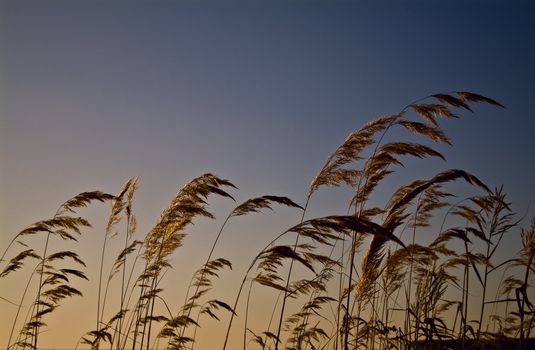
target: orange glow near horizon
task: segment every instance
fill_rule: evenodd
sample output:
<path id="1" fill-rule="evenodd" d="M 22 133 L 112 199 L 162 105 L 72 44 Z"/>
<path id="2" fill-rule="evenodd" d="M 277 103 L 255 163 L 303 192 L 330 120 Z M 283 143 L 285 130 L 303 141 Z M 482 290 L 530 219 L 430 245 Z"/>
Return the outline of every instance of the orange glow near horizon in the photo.
<path id="1" fill-rule="evenodd" d="M 339 304 L 351 270 L 348 226 L 378 237 L 376 251 L 394 252 L 401 242 L 429 246 L 448 228 L 475 226 L 468 211 L 457 214 L 438 204 L 427 225 L 411 230 L 419 212 L 415 204 L 434 190 L 450 192 L 457 197 L 440 197 L 451 204 L 483 207 L 471 197 L 486 194 L 476 177 L 492 190 L 502 186 L 518 225 L 506 233 L 491 261 L 495 266 L 516 256 L 521 248 L 521 231 L 528 230 L 535 212 L 533 186 L 535 135 L 533 112 L 535 69 L 535 2 L 450 2 L 286 1 L 128 1 L 0 0 L 0 254 L 7 250 L 0 269 L 14 268 L 12 259 L 25 250 L 27 255 L 21 268 L 0 278 L 0 350 L 16 340 L 38 294 L 39 260 L 30 253 L 76 252 L 85 267 L 72 256 L 57 257 L 45 270 L 56 286 L 67 283 L 84 294 L 63 299 L 55 310 L 43 316 L 38 349 L 74 349 L 86 332 L 96 329 L 99 311 L 107 322 L 120 308 L 123 277 L 120 267 L 108 285 L 108 276 L 125 244 L 145 240 L 149 232 L 160 234 L 149 246 L 156 251 L 158 239 L 177 246 L 158 282 L 162 299 L 155 298 L 154 316 L 176 316 L 185 303 L 188 283 L 205 262 L 227 215 L 247 199 L 270 195 L 256 202 L 258 212 L 229 219 L 211 258 L 227 258 L 233 265 L 212 276 L 213 288 L 199 300 L 203 303 L 216 299 L 232 306 L 250 263 L 266 247 L 263 274 L 252 287 L 246 330 L 245 314 L 250 282 L 260 272 L 254 264 L 243 287 L 226 350 L 242 349 L 245 331 L 247 349 L 258 349 L 253 337 L 277 332 L 282 302 L 280 296 L 292 261 L 292 281 L 314 277 L 328 256 L 339 263 L 322 296 L 330 296 L 315 321 L 333 338 Z M 127 179 L 140 178 L 130 211 L 136 216 L 137 232 L 126 241 L 126 208 L 117 208 L 122 218 L 107 232 L 112 202 L 95 200 L 61 214 L 88 219 L 92 227 L 77 219 L 53 223 L 11 245 L 12 238 L 33 223 L 53 218 L 61 204 L 80 193 L 98 191 L 119 195 Z M 460 325 L 458 309 L 463 283 L 468 283 L 468 320 L 479 320 L 484 262 L 480 255 L 469 255 L 479 270 L 470 265 L 467 282 L 461 264 L 447 270 L 453 275 L 442 298 L 453 303 L 442 317 L 458 336 Z M 207 312 L 200 315 L 195 350 L 222 349 L 230 314 L 221 304 L 211 303 L 216 319 Z M 182 186 L 206 172 L 233 183 L 237 189 L 211 179 L 209 190 L 181 202 L 179 218 L 151 231 Z M 388 320 L 403 329 L 406 287 L 411 285 L 411 303 L 415 303 L 415 277 L 411 274 L 391 298 Z M 503 280 L 518 288 L 522 283 L 504 279 L 507 275 L 521 276 L 520 267 L 503 266 L 491 272 L 485 300 L 499 299 Z M 468 229 L 468 236 L 452 230 L 447 248 L 465 254 L 464 238 L 469 238 L 468 251 L 474 254 L 487 252 L 485 242 Z M 304 220 L 329 217 L 304 231 L 298 256 L 294 251 L 295 231 L 268 245 L 276 237 L 301 222 L 302 210 L 279 198 L 287 197 L 306 209 Z M 488 319 L 493 312 L 502 316 L 518 307 L 515 302 L 485 305 L 483 329 L 498 333 L 499 323 Z M 398 187 L 412 183 L 420 193 L 389 216 L 390 202 Z M 134 251 L 128 258 L 124 277 L 132 288 L 146 261 Z M 357 281 L 371 237 L 367 236 L 355 255 L 352 279 Z M 284 319 L 297 312 L 309 300 L 307 295 L 286 302 Z M 376 133 L 355 132 L 375 118 L 390 115 L 392 124 L 376 124 Z M 332 241 L 326 233 L 335 226 L 344 239 L 331 246 L 322 243 L 315 229 Z M 266 260 L 282 256 L 275 279 Z M 140 287 L 127 297 L 131 310 L 140 296 Z M 307 203 L 310 181 L 317 178 L 318 189 Z M 163 348 L 164 340 L 156 341 L 157 325 L 150 336 L 154 347 Z M 373 276 L 380 298 L 384 275 Z M 102 251 L 106 239 L 99 305 L 98 301 Z M 355 305 L 356 293 L 370 290 L 354 288 L 349 304 Z M 46 232 L 52 225 L 55 233 L 46 245 Z M 377 184 L 368 199 L 364 194 L 375 180 Z M 360 222 L 344 217 L 358 211 Z M 349 205 L 359 189 L 358 207 Z M 370 319 L 371 303 L 366 303 L 365 319 Z M 83 272 L 88 280 L 76 276 L 73 267 Z M 186 237 L 178 243 L 177 226 Z M 418 178 L 432 187 L 414 185 Z M 449 259 L 444 249 L 439 262 Z M 471 91 L 485 96 L 465 94 L 459 91 Z M 450 148 L 441 131 L 452 140 Z M 79 224 L 80 236 L 72 230 Z M 224 189 L 232 198 L 215 189 Z M 283 340 L 291 335 L 283 330 Z"/>

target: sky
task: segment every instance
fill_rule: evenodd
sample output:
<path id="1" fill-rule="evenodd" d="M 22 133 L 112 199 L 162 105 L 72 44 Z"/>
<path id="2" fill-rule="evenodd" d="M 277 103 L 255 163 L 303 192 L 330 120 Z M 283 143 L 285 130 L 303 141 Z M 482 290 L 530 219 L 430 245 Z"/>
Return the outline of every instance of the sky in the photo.
<path id="1" fill-rule="evenodd" d="M 194 1 L 0 1 L 0 247 L 2 251 L 16 233 L 34 221 L 52 216 L 60 203 L 80 192 L 98 189 L 115 194 L 129 177 L 139 177 L 140 185 L 135 204 L 140 233 L 148 230 L 182 184 L 202 173 L 209 171 L 233 182 L 239 189 L 233 192 L 238 201 L 263 194 L 285 195 L 303 204 L 309 183 L 330 152 L 342 142 L 347 134 L 374 117 L 397 112 L 413 101 L 437 92 L 472 91 L 500 101 L 506 109 L 482 105 L 475 107 L 475 113 L 461 113 L 461 118 L 443 124 L 454 146 L 437 148 L 446 155 L 447 163 L 432 161 L 403 169 L 402 181 L 427 176 L 447 168 L 462 168 L 478 176 L 492 188 L 503 184 L 515 211 L 529 219 L 535 212 L 535 191 L 533 187 L 535 136 L 535 115 L 532 104 L 535 99 L 535 5 L 529 1 Z M 298 211 L 282 209 L 230 227 L 234 236 L 220 248 L 220 254 L 237 255 L 246 261 L 280 230 L 299 221 Z M 96 220 L 90 237 L 82 240 L 89 260 L 97 257 L 108 206 L 97 205 L 80 213 Z M 311 205 L 310 213 L 344 213 L 348 200 L 340 190 L 322 191 Z M 44 347 L 70 348 L 91 324 L 68 325 L 71 336 L 58 337 L 52 330 L 43 335 Z M 192 237 L 179 261 L 189 261 L 206 253 L 211 236 Z M 12 310 L 0 316 L 0 339 L 5 339 L 12 320 Z M 217 198 L 212 207 L 220 218 L 233 204 Z M 0 294 L 12 297 L 20 292 L 0 282 Z M 67 307 L 52 323 L 56 329 L 70 315 Z M 72 300 L 73 308 L 81 312 L 92 312 L 91 306 Z M 212 230 L 218 225 L 202 221 L 197 228 Z M 88 275 L 94 279 L 96 267 L 88 267 Z M 94 291 L 88 290 L 86 300 L 94 299 Z M 199 266 L 203 261 L 198 259 L 190 266 Z M 245 247 L 250 256 L 242 256 Z M 256 235 L 247 234 L 253 227 Z"/>

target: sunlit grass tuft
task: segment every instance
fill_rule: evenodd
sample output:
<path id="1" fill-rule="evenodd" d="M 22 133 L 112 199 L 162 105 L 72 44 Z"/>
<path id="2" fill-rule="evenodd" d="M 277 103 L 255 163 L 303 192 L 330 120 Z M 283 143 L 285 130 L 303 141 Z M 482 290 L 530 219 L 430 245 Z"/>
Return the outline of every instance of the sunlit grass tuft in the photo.
<path id="1" fill-rule="evenodd" d="M 46 328 L 46 318 L 71 297 L 82 296 L 82 291 L 72 286 L 72 279 L 87 279 L 84 273 L 85 263 L 75 251 L 50 251 L 50 240 L 74 241 L 90 223 L 75 212 L 95 201 L 111 202 L 111 212 L 103 235 L 98 279 L 94 287 L 98 289 L 94 329 L 80 336 L 79 345 L 96 349 L 194 349 L 198 338 L 204 336 L 201 325 L 208 322 L 222 322 L 221 349 L 344 349 L 479 348 L 493 340 L 517 345 L 519 349 L 527 349 L 535 322 L 535 309 L 530 299 L 535 265 L 535 218 L 528 229 L 518 229 L 519 220 L 511 210 L 503 188 L 493 190 L 474 175 L 457 168 L 436 171 L 434 176 L 399 185 L 386 200 L 373 197 L 385 180 L 394 181 L 396 172 L 404 162 L 404 157 L 446 159 L 433 145 L 452 143 L 440 126 L 440 122 L 458 118 L 461 111 L 473 112 L 473 104 L 484 103 L 504 107 L 496 101 L 467 91 L 432 95 L 409 104 L 397 113 L 372 120 L 354 132 L 330 155 L 311 183 L 303 205 L 287 197 L 267 195 L 249 199 L 234 207 L 220 225 L 216 237 L 192 277 L 182 282 L 187 291 L 182 305 L 164 299 L 162 282 L 170 268 L 181 269 L 174 261 L 193 222 L 201 217 L 215 219 L 207 205 L 211 197 L 216 196 L 235 201 L 229 191 L 237 189 L 231 182 L 211 174 L 204 174 L 183 185 L 148 233 L 138 238 L 133 204 L 139 180 L 131 178 L 116 195 L 95 191 L 82 193 L 62 204 L 52 218 L 36 222 L 14 236 L 2 255 L 0 278 L 27 271 L 22 266 L 30 265 L 27 283 L 21 287 L 21 296 L 6 347 L 11 350 L 39 348 L 39 336 Z M 235 291 L 232 301 L 215 295 L 213 287 L 223 270 L 232 270 L 232 257 L 214 257 L 214 252 L 230 220 L 272 209 L 276 205 L 297 210 L 298 224 L 275 234 L 255 256 L 237 286 L 224 286 Z M 345 186 L 351 191 L 346 212 L 322 217 L 307 218 L 307 209 L 317 190 L 329 186 Z M 520 230 L 522 239 L 518 254 L 504 261 L 494 261 L 502 240 Z M 259 287 L 272 292 L 271 313 L 258 315 L 251 313 Z M 447 191 L 448 183 L 462 180 L 480 194 L 469 197 Z M 111 252 L 115 257 L 111 266 L 106 266 L 104 257 L 110 254 L 108 244 L 113 237 L 124 237 L 122 250 Z M 230 335 L 239 325 L 242 342 L 231 344 Z M 265 328 L 253 329 L 251 318 L 263 320 Z M 489 281 L 501 273 L 505 276 L 495 288 Z M 44 247 L 36 246 L 32 239 L 44 235 Z M 401 130 L 404 139 L 396 139 L 390 134 L 395 129 Z M 110 288 L 112 280 L 119 280 L 120 289 Z M 30 302 L 27 314 L 22 315 L 22 305 Z M 21 250 L 13 253 L 16 243 L 21 243 Z M 107 303 L 112 295 L 119 303 Z M 34 284 L 36 296 L 28 295 Z"/>

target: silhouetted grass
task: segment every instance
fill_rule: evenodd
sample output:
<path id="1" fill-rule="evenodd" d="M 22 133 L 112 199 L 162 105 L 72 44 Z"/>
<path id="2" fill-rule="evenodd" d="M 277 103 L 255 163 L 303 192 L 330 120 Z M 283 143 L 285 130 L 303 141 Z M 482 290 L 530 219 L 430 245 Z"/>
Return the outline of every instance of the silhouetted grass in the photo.
<path id="1" fill-rule="evenodd" d="M 25 264 L 34 264 L 27 282 L 23 287 L 7 345 L 7 349 L 39 348 L 39 335 L 46 326 L 46 317 L 69 298 L 83 293 L 71 285 L 71 278 L 86 279 L 83 269 L 85 263 L 73 250 L 50 252 L 49 240 L 75 241 L 82 227 L 90 226 L 89 221 L 77 216 L 76 210 L 94 201 L 111 202 L 111 213 L 104 231 L 99 272 L 95 328 L 80 337 L 80 344 L 96 349 L 194 349 L 200 324 L 210 319 L 222 322 L 221 348 L 282 349 L 428 349 L 447 348 L 464 349 L 487 348 L 489 343 L 513 345 L 520 350 L 529 348 L 531 331 L 535 326 L 535 310 L 530 300 L 535 262 L 535 218 L 529 228 L 521 230 L 522 244 L 517 255 L 503 262 L 494 259 L 503 239 L 517 230 L 519 221 L 511 210 L 503 188 L 492 190 L 475 176 L 461 169 L 441 170 L 431 177 L 402 184 L 379 206 L 371 199 L 384 180 L 392 178 L 405 157 L 445 159 L 431 144 L 450 144 L 449 138 L 440 127 L 439 119 L 457 119 L 459 110 L 472 111 L 472 105 L 481 102 L 504 107 L 496 101 L 474 93 L 456 92 L 431 95 L 406 106 L 400 112 L 373 120 L 351 133 L 330 156 L 311 183 L 303 207 L 287 197 L 266 195 L 250 199 L 236 206 L 223 221 L 215 239 L 197 271 L 183 285 L 188 288 L 182 305 L 172 304 L 162 297 L 162 283 L 192 223 L 200 217 L 215 218 L 208 208 L 208 197 L 218 196 L 234 200 L 229 191 L 237 189 L 232 183 L 211 174 L 202 174 L 181 188 L 150 231 L 136 240 L 136 218 L 133 212 L 133 200 L 139 181 L 131 178 L 115 196 L 98 191 L 82 193 L 61 205 L 53 218 L 34 223 L 15 236 L 2 255 L 0 279 L 17 271 Z M 255 256 L 238 286 L 233 300 L 227 301 L 211 294 L 214 280 L 223 269 L 232 269 L 232 259 L 212 256 L 229 221 L 274 207 L 280 205 L 300 210 L 298 224 L 274 235 Z M 307 219 L 307 209 L 317 190 L 329 186 L 344 186 L 352 191 L 345 213 Z M 255 288 L 273 289 L 273 307 L 271 315 L 250 315 L 250 305 L 255 303 Z M 448 182 L 464 181 L 481 194 L 460 199 L 446 189 Z M 111 266 L 104 265 L 109 240 L 122 234 L 124 245 Z M 243 321 L 243 344 L 230 344 L 230 334 L 240 313 Z M 252 316 L 266 321 L 266 329 L 252 329 L 248 321 Z M 496 290 L 491 290 L 490 279 L 502 272 L 503 277 Z M 31 240 L 37 235 L 45 237 L 45 247 L 37 247 Z M 13 251 L 15 241 L 24 247 L 8 261 L 5 256 Z M 405 131 L 405 139 L 392 139 L 392 129 Z M 22 320 L 21 306 L 30 299 L 31 306 Z M 120 289 L 109 289 L 112 279 L 120 279 Z M 115 293 L 120 303 L 108 304 L 110 293 Z M 36 295 L 32 297 L 27 294 L 32 284 L 36 284 Z M 424 233 L 432 242 L 423 245 L 421 237 Z M 241 295 L 249 282 L 245 305 Z M 59 261 L 71 263 L 69 269 L 59 265 Z M 118 226 L 123 219 L 123 233 Z M 454 220 L 456 226 L 446 225 Z"/>

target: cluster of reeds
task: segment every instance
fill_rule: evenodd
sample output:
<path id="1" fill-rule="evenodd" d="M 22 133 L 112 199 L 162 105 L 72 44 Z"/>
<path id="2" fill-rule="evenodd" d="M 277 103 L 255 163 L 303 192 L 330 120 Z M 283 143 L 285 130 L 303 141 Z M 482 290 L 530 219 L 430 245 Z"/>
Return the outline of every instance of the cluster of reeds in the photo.
<path id="1" fill-rule="evenodd" d="M 520 229 L 502 188 L 492 190 L 475 176 L 460 169 L 444 170 L 427 179 L 416 179 L 395 189 L 385 202 L 375 191 L 403 165 L 404 157 L 445 159 L 431 144 L 451 144 L 439 123 L 439 119 L 455 119 L 459 110 L 472 111 L 472 105 L 481 102 L 503 107 L 494 100 L 468 91 L 432 95 L 408 105 L 397 113 L 372 120 L 354 132 L 332 153 L 311 183 L 303 207 L 287 197 L 268 195 L 250 199 L 236 206 L 225 218 L 207 255 L 187 284 L 187 291 L 182 305 L 162 298 L 162 283 L 194 220 L 201 217 L 215 218 L 208 208 L 208 196 L 219 196 L 234 200 L 229 192 L 235 185 L 212 174 L 202 174 L 181 188 L 150 231 L 137 240 L 133 200 L 139 181 L 131 178 L 115 196 L 98 191 L 82 193 L 62 204 L 53 218 L 30 225 L 15 236 L 1 257 L 1 279 L 33 260 L 34 265 L 20 299 L 6 347 L 13 350 L 39 347 L 39 335 L 46 326 L 46 317 L 68 298 L 83 294 L 71 285 L 71 278 L 87 279 L 82 269 L 86 264 L 72 251 L 53 252 L 48 248 L 50 239 L 74 240 L 90 222 L 76 215 L 76 210 L 94 201 L 109 201 L 112 209 L 104 234 L 99 268 L 98 291 L 94 329 L 81 336 L 78 346 L 111 349 L 195 349 L 199 325 L 211 319 L 221 322 L 225 331 L 218 346 L 224 349 L 399 349 L 432 347 L 468 348 L 490 339 L 514 338 L 520 348 L 525 348 L 535 323 L 534 307 L 530 300 L 535 262 L 535 218 L 529 229 Z M 233 267 L 230 259 L 212 256 L 229 220 L 281 205 L 300 210 L 299 223 L 273 236 L 252 260 L 232 300 L 225 301 L 211 295 L 214 279 L 224 269 Z M 346 213 L 307 219 L 307 209 L 317 190 L 329 186 L 345 186 L 351 191 Z M 265 329 L 255 329 L 251 324 L 250 306 L 255 302 L 254 287 L 273 289 L 272 314 L 259 316 L 265 321 Z M 522 244 L 516 256 L 504 261 L 494 261 L 502 239 L 521 231 Z M 464 181 L 480 194 L 464 198 L 446 191 L 447 184 L 453 181 Z M 105 266 L 108 244 L 115 236 L 123 238 L 124 246 L 111 266 Z M 32 236 L 46 236 L 44 247 L 32 247 Z M 24 247 L 10 259 L 5 259 L 16 241 Z M 243 332 L 241 344 L 231 344 L 230 333 Z M 36 295 L 26 295 L 33 283 L 37 283 Z M 119 280 L 120 289 L 110 290 L 110 282 Z M 113 304 L 109 304 L 110 293 L 118 293 Z M 32 302 L 23 318 L 23 304 Z"/>

